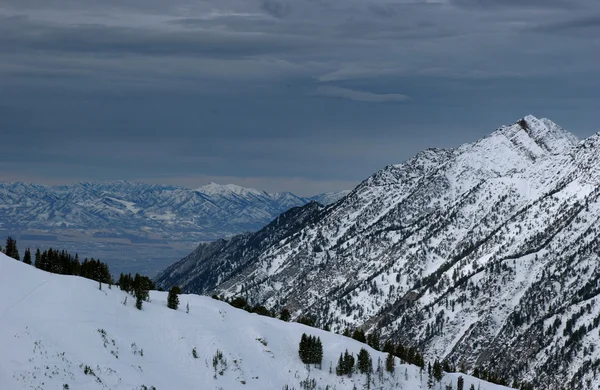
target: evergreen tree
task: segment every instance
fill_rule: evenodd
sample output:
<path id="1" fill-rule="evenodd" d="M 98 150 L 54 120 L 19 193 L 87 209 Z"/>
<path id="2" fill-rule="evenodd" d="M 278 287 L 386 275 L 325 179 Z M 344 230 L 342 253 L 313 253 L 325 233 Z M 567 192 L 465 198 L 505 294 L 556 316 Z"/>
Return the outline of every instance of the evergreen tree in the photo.
<path id="1" fill-rule="evenodd" d="M 367 344 L 371 347 L 376 350 L 380 350 L 380 338 L 378 332 L 374 332 L 370 333 L 367 337 Z"/>
<path id="2" fill-rule="evenodd" d="M 136 273 L 135 277 L 134 277 L 132 286 L 134 294 L 137 298 L 148 301 L 149 299 L 149 292 L 154 286 L 150 279 L 144 276 L 144 277 Z"/>
<path id="3" fill-rule="evenodd" d="M 384 344 L 382 351 L 386 353 L 393 354 L 395 353 L 395 348 L 393 343 L 389 340 L 387 340 Z"/>
<path id="4" fill-rule="evenodd" d="M 323 350 L 322 343 L 320 339 L 320 337 L 317 337 L 314 344 L 314 348 L 313 353 L 314 359 L 313 364 L 318 365 L 320 369 L 322 366 Z"/>
<path id="5" fill-rule="evenodd" d="M 348 353 L 347 349 L 344 358 L 344 364 L 346 372 L 346 373 L 349 377 L 352 375 L 354 368 L 355 363 L 355 359 L 353 355 Z"/>
<path id="6" fill-rule="evenodd" d="M 388 353 L 386 359 L 385 363 L 385 367 L 386 371 L 392 374 L 394 373 L 395 367 L 395 357 L 390 353 Z"/>
<path id="7" fill-rule="evenodd" d="M 459 376 L 458 380 L 457 378 L 457 390 L 464 390 L 464 378 L 462 376 Z"/>
<path id="8" fill-rule="evenodd" d="M 308 364 L 309 359 L 308 357 L 309 349 L 309 345 L 308 336 L 304 333 L 303 332 L 299 345 L 299 349 L 298 351 L 300 359 L 303 363 Z"/>
<path id="9" fill-rule="evenodd" d="M 435 360 L 432 371 L 433 378 L 437 381 L 441 381 L 443 374 L 442 369 L 442 365 L 440 364 L 438 360 Z"/>
<path id="10" fill-rule="evenodd" d="M 372 372 L 372 360 L 369 353 L 366 349 L 362 348 L 361 349 L 357 357 L 357 367 L 360 373 L 369 374 Z"/>
<path id="11" fill-rule="evenodd" d="M 18 252 L 16 240 L 9 236 L 6 241 L 6 245 L 4 251 L 5 254 L 10 257 L 16 260 L 20 260 L 19 252 Z"/>
<path id="12" fill-rule="evenodd" d="M 290 311 L 286 308 L 283 308 L 280 314 L 280 320 L 288 322 L 291 320 L 291 315 Z"/>
<path id="13" fill-rule="evenodd" d="M 186 313 L 189 313 L 189 303 L 186 303 Z"/>
<path id="14" fill-rule="evenodd" d="M 352 335 L 352 338 L 360 342 L 365 343 L 366 343 L 366 337 L 364 331 L 363 331 L 359 329 L 355 329 Z"/>
<path id="15" fill-rule="evenodd" d="M 31 253 L 29 248 L 27 248 L 24 253 L 23 263 L 31 265 L 32 263 L 31 257 Z"/>
<path id="16" fill-rule="evenodd" d="M 142 310 L 143 300 L 141 296 L 140 295 L 136 295 L 136 303 L 135 305 L 138 310 Z"/>
<path id="17" fill-rule="evenodd" d="M 177 286 L 173 286 L 169 291 L 167 301 L 167 305 L 170 309 L 177 310 L 179 305 L 179 299 L 178 295 L 181 291 L 179 287 Z"/>
<path id="18" fill-rule="evenodd" d="M 41 266 L 40 262 L 41 258 L 41 253 L 39 248 L 37 248 L 35 255 L 35 260 L 34 265 L 36 268 L 40 268 Z"/>
<path id="19" fill-rule="evenodd" d="M 309 326 L 314 327 L 315 325 L 315 318 L 309 315 L 304 315 L 302 316 L 296 320 L 296 322 Z"/>
<path id="20" fill-rule="evenodd" d="M 475 388 L 474 384 L 471 384 L 470 386 L 470 390 L 475 390 Z"/>
<path id="21" fill-rule="evenodd" d="M 338 362 L 336 366 L 336 375 L 341 376 L 345 374 L 344 369 L 344 364 L 343 355 L 341 352 L 339 357 Z"/>

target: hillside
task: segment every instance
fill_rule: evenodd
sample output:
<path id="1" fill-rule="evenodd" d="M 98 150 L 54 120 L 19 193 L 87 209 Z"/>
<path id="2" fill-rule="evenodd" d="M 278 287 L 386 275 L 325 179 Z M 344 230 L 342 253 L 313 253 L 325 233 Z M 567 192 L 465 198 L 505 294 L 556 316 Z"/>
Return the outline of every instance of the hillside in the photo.
<path id="1" fill-rule="evenodd" d="M 20 247 L 45 248 L 58 246 L 83 255 L 105 259 L 117 272 L 141 272 L 152 275 L 189 251 L 201 242 L 230 237 L 246 231 L 256 231 L 290 208 L 303 205 L 314 200 L 321 202 L 334 202 L 348 192 L 322 194 L 310 198 L 297 196 L 289 192 L 273 193 L 232 185 L 221 185 L 213 183 L 194 189 L 151 184 L 116 181 L 112 182 L 94 182 L 52 187 L 23 183 L 0 183 L 0 231 L 6 236 L 11 235 L 21 243 Z"/>
<path id="2" fill-rule="evenodd" d="M 283 389 L 285 385 L 298 389 L 302 380 L 315 378 L 319 388 L 350 389 L 363 386 L 365 375 L 354 374 L 352 378 L 337 376 L 328 372 L 331 364 L 335 368 L 339 354 L 347 349 L 356 355 L 361 348 L 367 347 L 374 361 L 374 370 L 378 357 L 385 359 L 384 355 L 346 337 L 301 325 L 248 313 L 207 297 L 192 295 L 180 295 L 181 307 L 176 311 L 166 308 L 166 293 L 151 291 L 150 302 L 145 302 L 141 311 L 134 308 L 134 299 L 116 287 L 99 289 L 98 283 L 83 278 L 55 275 L 41 271 L 0 254 L 0 313 L 0 389 L 72 389 L 125 390 L 152 388 L 159 390 L 220 389 Z M 397 361 L 395 375 L 373 375 L 373 389 L 424 389 L 427 373 L 423 377 L 416 366 L 404 365 Z M 298 359 L 298 343 L 303 332 L 321 337 L 324 350 L 323 370 L 308 368 Z M 503 388 L 464 375 L 466 389 L 471 383 L 483 390 L 499 390 Z M 452 383 L 455 389 L 458 374 L 445 374 L 441 383 Z M 213 360 L 219 349 L 224 358 L 213 369 Z M 191 354 L 196 347 L 197 359 Z"/>
<path id="3" fill-rule="evenodd" d="M 600 133 L 581 141 L 550 120 L 528 116 L 511 125 L 498 128 L 487 137 L 453 149 L 427 149 L 403 163 L 386 167 L 369 177 L 342 200 L 318 211 L 304 224 L 276 234 L 282 238 L 270 241 L 262 231 L 235 246 L 236 238 L 229 241 L 239 267 L 220 274 L 201 273 L 190 279 L 179 277 L 175 267 L 160 275 L 161 285 L 179 284 L 189 291 L 204 292 L 203 288 L 227 296 L 240 295 L 271 308 L 289 307 L 297 315 L 314 315 L 318 323 L 338 330 L 347 327 L 361 327 L 367 331 L 380 330 L 386 338 L 420 347 L 428 359 L 444 358 L 468 369 L 492 371 L 510 380 L 531 382 L 539 388 L 566 387 L 575 389 L 599 387 L 600 350 L 593 347 L 597 342 L 600 311 L 595 299 L 600 292 L 597 282 L 600 271 Z M 244 244 L 256 237 L 269 244 L 257 253 Z M 200 258 L 206 269 L 223 261 L 221 255 Z"/>

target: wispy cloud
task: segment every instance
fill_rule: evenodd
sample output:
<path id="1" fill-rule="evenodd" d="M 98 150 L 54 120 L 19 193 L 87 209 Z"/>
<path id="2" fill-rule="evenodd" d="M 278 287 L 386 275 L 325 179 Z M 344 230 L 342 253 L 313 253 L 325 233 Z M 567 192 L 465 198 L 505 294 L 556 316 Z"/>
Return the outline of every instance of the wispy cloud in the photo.
<path id="1" fill-rule="evenodd" d="M 395 102 L 403 102 L 411 99 L 406 95 L 394 93 L 376 93 L 352 89 L 333 86 L 320 86 L 311 94 L 313 95 L 326 97 L 347 99 L 356 101 L 376 103 Z"/>

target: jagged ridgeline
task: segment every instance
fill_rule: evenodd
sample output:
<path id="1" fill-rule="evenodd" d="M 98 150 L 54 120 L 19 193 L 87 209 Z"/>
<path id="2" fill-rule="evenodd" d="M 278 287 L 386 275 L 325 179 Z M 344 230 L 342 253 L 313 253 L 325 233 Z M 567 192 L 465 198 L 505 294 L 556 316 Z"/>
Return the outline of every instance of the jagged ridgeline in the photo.
<path id="1" fill-rule="evenodd" d="M 418 347 L 428 360 L 443 359 L 469 372 L 482 372 L 520 382 L 531 382 L 538 388 L 599 388 L 600 349 L 596 348 L 600 327 L 600 302 L 596 302 L 600 272 L 600 133 L 581 141 L 551 121 L 528 116 L 509 126 L 504 126 L 476 142 L 453 149 L 427 149 L 402 164 L 390 165 L 372 175 L 341 200 L 325 208 L 312 204 L 286 212 L 261 231 L 199 246 L 194 252 L 158 276 L 157 284 L 165 288 L 179 284 L 183 291 L 245 297 L 250 302 L 278 311 L 288 307 L 293 317 L 312 316 L 320 327 L 328 326 L 335 331 L 360 327 L 368 333 L 379 330 L 383 339 Z"/>

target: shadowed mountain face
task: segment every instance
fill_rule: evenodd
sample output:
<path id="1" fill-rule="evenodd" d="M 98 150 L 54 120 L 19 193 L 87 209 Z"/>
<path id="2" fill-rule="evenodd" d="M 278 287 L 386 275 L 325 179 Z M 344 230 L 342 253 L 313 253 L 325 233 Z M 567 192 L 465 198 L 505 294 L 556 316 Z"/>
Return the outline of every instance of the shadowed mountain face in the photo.
<path id="1" fill-rule="evenodd" d="M 600 379 L 593 374 L 600 363 L 600 352 L 592 346 L 597 342 L 600 311 L 595 298 L 600 291 L 597 281 L 600 271 L 600 133 L 582 141 L 550 121 L 528 116 L 509 126 L 501 127 L 483 139 L 452 149 L 427 149 L 402 164 L 388 166 L 365 180 L 342 200 L 321 209 L 309 206 L 293 211 L 301 215 L 285 214 L 286 223 L 224 242 L 206 244 L 159 276 L 159 286 L 181 285 L 188 292 L 246 296 L 250 301 L 276 309 L 288 307 L 297 315 L 314 315 L 320 325 L 328 324 L 335 330 L 359 326 L 368 330 L 380 329 L 384 337 L 420 346 L 428 358 L 445 358 L 473 370 L 476 366 L 514 380 L 528 381 L 547 389 L 558 384 L 579 388 L 600 386 Z"/>
<path id="2" fill-rule="evenodd" d="M 59 247 L 88 256 L 99 257 L 106 260 L 115 272 L 141 272 L 145 274 L 153 274 L 187 253 L 199 243 L 232 236 L 247 231 L 257 231 L 289 208 L 304 205 L 314 200 L 322 202 L 333 202 L 348 192 L 322 194 L 311 198 L 300 197 L 288 192 L 272 193 L 230 185 L 210 184 L 193 190 L 169 186 L 117 181 L 107 182 L 79 183 L 75 185 L 52 187 L 23 183 L 0 183 L 0 231 L 17 238 L 20 248 L 31 247 Z"/>

